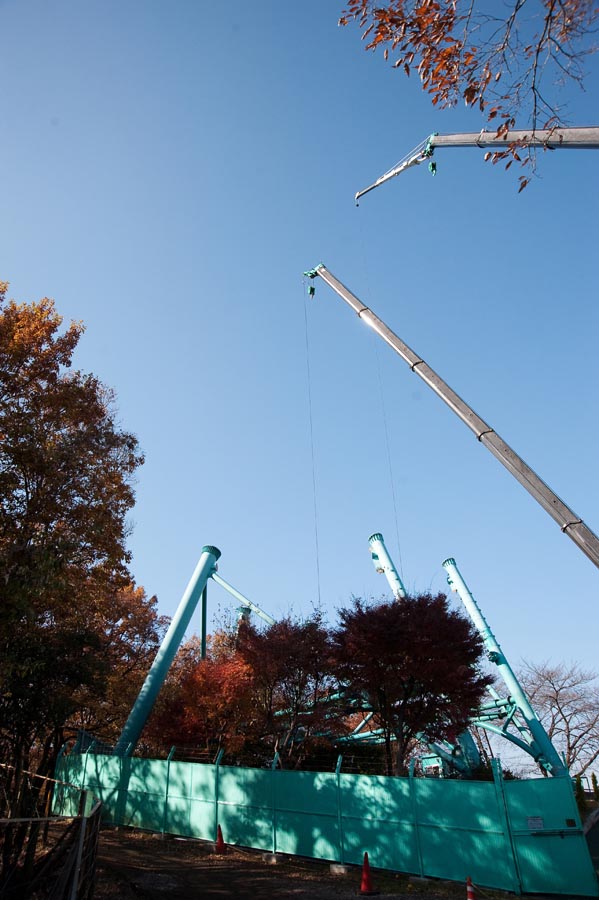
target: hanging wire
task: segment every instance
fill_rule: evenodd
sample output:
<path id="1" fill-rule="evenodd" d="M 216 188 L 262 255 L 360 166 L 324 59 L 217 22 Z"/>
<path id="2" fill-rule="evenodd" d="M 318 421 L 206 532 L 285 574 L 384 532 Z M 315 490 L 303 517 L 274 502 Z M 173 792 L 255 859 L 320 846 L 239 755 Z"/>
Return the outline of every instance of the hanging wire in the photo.
<path id="1" fill-rule="evenodd" d="M 303 283 L 306 361 L 308 402 L 309 412 L 309 423 L 311 454 L 313 497 L 314 528 L 316 559 L 317 590 L 318 600 L 318 608 L 321 609 L 321 596 L 320 573 L 319 550 L 318 519 L 315 462 L 314 437 L 311 380 L 310 357 L 308 321 L 307 309 L 308 301 L 308 295 L 306 289 L 306 281 L 304 277 Z"/>

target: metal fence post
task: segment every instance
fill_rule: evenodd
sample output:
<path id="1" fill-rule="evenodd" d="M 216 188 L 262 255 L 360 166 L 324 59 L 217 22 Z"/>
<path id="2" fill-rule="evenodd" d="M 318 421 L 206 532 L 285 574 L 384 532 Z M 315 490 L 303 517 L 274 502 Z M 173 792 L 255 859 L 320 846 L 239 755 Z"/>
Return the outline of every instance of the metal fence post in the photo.
<path id="1" fill-rule="evenodd" d="M 68 763 L 65 757 L 67 746 L 66 741 L 61 747 L 58 753 L 55 768 L 56 781 L 53 781 L 50 793 L 50 802 L 49 809 L 53 810 L 56 815 L 59 811 L 63 813 L 66 803 L 66 791 L 62 781 L 65 781 L 64 774 L 65 765 L 68 769 Z"/>
<path id="2" fill-rule="evenodd" d="M 215 790 L 214 813 L 214 840 L 216 843 L 218 836 L 218 817 L 219 788 L 220 768 L 220 763 L 224 754 L 224 749 L 220 749 L 215 760 Z"/>
<path id="3" fill-rule="evenodd" d="M 124 826 L 126 815 L 127 803 L 132 761 L 130 755 L 123 755 L 119 757 L 119 776 L 117 796 L 114 813 L 114 824 L 119 828 Z"/>
<path id="4" fill-rule="evenodd" d="M 277 849 L 277 826 L 276 803 L 276 769 L 279 762 L 279 754 L 277 750 L 274 756 L 271 765 L 271 791 L 272 813 L 272 853 L 276 855 Z"/>
<path id="5" fill-rule="evenodd" d="M 504 832 L 507 844 L 506 851 L 506 858 L 511 854 L 512 866 L 512 874 L 514 886 L 514 893 L 518 895 L 522 895 L 522 884 L 512 832 L 509 817 L 503 784 L 503 778 L 500 761 L 499 759 L 491 759 L 491 765 L 494 781 L 499 814 L 504 826 Z"/>
<path id="6" fill-rule="evenodd" d="M 165 837 L 167 818 L 170 776 L 170 767 L 171 761 L 176 751 L 176 747 L 172 746 L 167 758 L 167 764 L 166 779 L 164 801 L 164 805 L 161 834 L 163 838 Z"/>
<path id="7" fill-rule="evenodd" d="M 341 783 L 340 779 L 343 756 L 339 754 L 337 761 L 335 771 L 336 776 L 337 798 L 338 827 L 339 837 L 339 860 L 341 864 L 344 864 L 344 839 L 343 822 L 341 796 Z"/>
<path id="8" fill-rule="evenodd" d="M 73 876 L 69 900 L 77 900 L 81 866 L 88 818 L 91 804 L 93 801 L 93 797 L 90 791 L 83 791 L 81 795 L 80 810 L 81 819 L 79 836 L 77 848 L 77 853 L 73 872 Z"/>
<path id="9" fill-rule="evenodd" d="M 409 766 L 409 786 L 410 800 L 413 822 L 415 841 L 416 846 L 420 877 L 424 877 L 424 869 L 422 856 L 420 836 L 418 820 L 418 815 L 415 780 L 414 774 L 415 760 L 411 759 Z"/>
<path id="10" fill-rule="evenodd" d="M 85 752 L 84 756 L 85 756 L 84 768 L 83 772 L 82 781 L 80 786 L 82 790 L 85 790 L 86 784 L 86 775 L 87 771 L 88 759 L 89 755 L 95 747 L 96 742 L 94 739 L 91 743 Z"/>

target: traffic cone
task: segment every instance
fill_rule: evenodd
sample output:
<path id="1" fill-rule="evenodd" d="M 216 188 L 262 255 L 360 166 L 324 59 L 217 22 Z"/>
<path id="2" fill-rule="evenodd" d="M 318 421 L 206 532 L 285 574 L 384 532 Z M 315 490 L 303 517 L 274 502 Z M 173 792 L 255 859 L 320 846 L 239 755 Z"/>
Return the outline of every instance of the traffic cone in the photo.
<path id="1" fill-rule="evenodd" d="M 223 837 L 222 830 L 220 824 L 217 827 L 217 839 L 215 845 L 215 852 L 221 854 L 226 852 L 226 846 Z"/>
<path id="2" fill-rule="evenodd" d="M 364 895 L 375 895 L 379 893 L 373 889 L 371 880 L 368 853 L 365 851 L 363 861 L 361 885 L 359 894 Z"/>
<path id="3" fill-rule="evenodd" d="M 469 875 L 466 880 L 467 892 L 467 900 L 475 900 L 475 894 L 473 884 Z"/>

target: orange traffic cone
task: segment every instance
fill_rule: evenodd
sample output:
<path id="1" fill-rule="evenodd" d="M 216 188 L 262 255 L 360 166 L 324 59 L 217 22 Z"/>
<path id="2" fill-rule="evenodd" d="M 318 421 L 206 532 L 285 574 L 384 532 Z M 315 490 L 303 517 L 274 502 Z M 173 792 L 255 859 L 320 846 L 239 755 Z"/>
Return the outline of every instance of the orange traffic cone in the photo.
<path id="1" fill-rule="evenodd" d="M 373 889 L 371 880 L 368 853 L 365 851 L 363 862 L 362 875 L 360 891 L 360 895 L 375 895 L 379 893 Z"/>
<path id="2" fill-rule="evenodd" d="M 223 837 L 222 830 L 220 824 L 217 827 L 217 839 L 215 845 L 215 853 L 226 853 L 226 846 Z"/>
<path id="3" fill-rule="evenodd" d="M 467 900 L 475 900 L 475 894 L 473 884 L 469 875 L 466 880 L 467 892 Z"/>

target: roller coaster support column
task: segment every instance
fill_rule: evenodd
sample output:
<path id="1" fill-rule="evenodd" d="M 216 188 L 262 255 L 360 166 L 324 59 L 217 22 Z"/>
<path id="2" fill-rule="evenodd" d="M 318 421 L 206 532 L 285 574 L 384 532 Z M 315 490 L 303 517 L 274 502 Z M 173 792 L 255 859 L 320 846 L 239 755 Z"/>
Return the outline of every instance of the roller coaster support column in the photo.
<path id="1" fill-rule="evenodd" d="M 132 751 L 137 743 L 162 685 L 183 638 L 199 599 L 205 589 L 208 579 L 216 570 L 216 565 L 221 553 L 215 546 L 203 546 L 199 561 L 143 685 L 114 750 L 114 755 L 123 755 Z"/>
<path id="2" fill-rule="evenodd" d="M 385 546 L 384 542 L 383 535 L 379 533 L 375 533 L 369 539 L 369 544 L 373 563 L 377 572 L 385 575 L 389 585 L 396 599 L 401 599 L 406 597 L 406 590 Z"/>
<path id="3" fill-rule="evenodd" d="M 547 772 L 554 776 L 568 776 L 568 771 L 535 713 L 515 674 L 511 668 L 472 594 L 465 583 L 457 567 L 454 559 L 450 558 L 442 563 L 448 574 L 448 582 L 452 590 L 457 592 L 484 642 L 489 659 L 496 665 L 508 689 L 511 698 L 516 704 L 526 724 L 532 740 L 530 748 L 535 759 Z"/>

